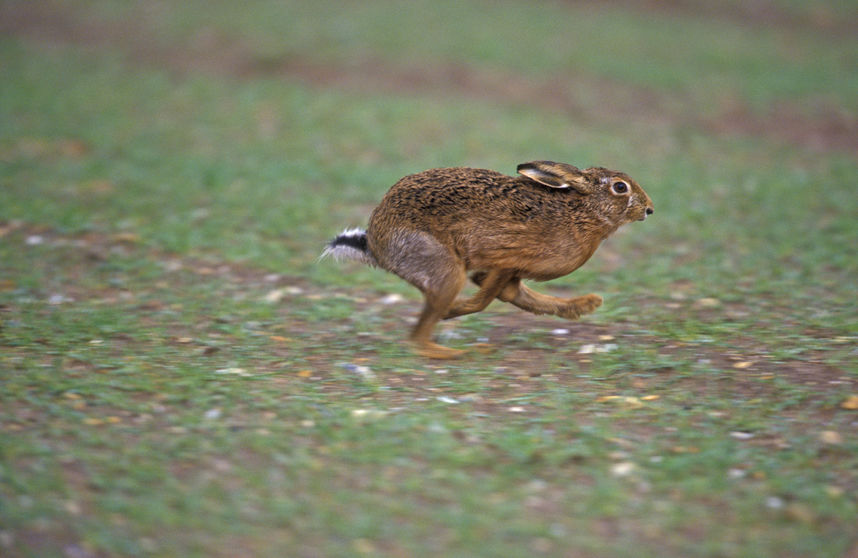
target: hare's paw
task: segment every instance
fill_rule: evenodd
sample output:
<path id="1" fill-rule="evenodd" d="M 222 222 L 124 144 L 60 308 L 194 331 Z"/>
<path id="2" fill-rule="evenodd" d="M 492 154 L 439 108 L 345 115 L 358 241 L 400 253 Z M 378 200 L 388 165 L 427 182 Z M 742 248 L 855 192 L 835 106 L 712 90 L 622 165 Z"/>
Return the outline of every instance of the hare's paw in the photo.
<path id="1" fill-rule="evenodd" d="M 415 349 L 417 354 L 425 358 L 444 360 L 457 358 L 464 354 L 463 350 L 454 349 L 431 342 L 425 343 L 417 343 Z"/>
<path id="2" fill-rule="evenodd" d="M 603 298 L 599 295 L 593 294 L 589 294 L 575 299 L 581 309 L 581 315 L 590 313 L 594 311 L 603 304 Z"/>
<path id="3" fill-rule="evenodd" d="M 571 299 L 563 306 L 558 310 L 557 315 L 564 318 L 571 319 L 576 319 L 581 316 L 592 312 L 602 305 L 603 300 L 601 296 L 594 294 L 589 294 Z"/>

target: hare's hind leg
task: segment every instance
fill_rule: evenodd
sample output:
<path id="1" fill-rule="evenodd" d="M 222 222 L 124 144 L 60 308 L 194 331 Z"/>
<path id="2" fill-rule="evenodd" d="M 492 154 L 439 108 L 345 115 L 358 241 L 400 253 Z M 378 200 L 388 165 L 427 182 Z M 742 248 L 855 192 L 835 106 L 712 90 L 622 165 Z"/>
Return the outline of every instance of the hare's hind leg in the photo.
<path id="1" fill-rule="evenodd" d="M 541 294 L 525 286 L 517 277 L 506 284 L 497 296 L 501 300 L 512 304 L 524 310 L 537 314 L 550 314 L 569 319 L 576 319 L 581 316 L 592 312 L 602 304 L 602 296 L 591 294 L 567 299 Z M 483 274 L 476 274 L 470 278 L 477 284 L 481 284 L 486 278 Z"/>
<path id="2" fill-rule="evenodd" d="M 447 314 L 457 295 L 465 284 L 466 276 L 463 268 L 455 269 L 449 268 L 434 277 L 430 287 L 423 289 L 425 301 L 424 307 L 410 338 L 412 342 L 416 344 L 418 354 L 424 357 L 442 359 L 453 358 L 460 355 L 463 351 L 441 346 L 431 340 L 433 330 L 438 321 Z"/>
<path id="3" fill-rule="evenodd" d="M 544 313 L 574 320 L 597 309 L 602 303 L 602 297 L 595 294 L 590 294 L 567 299 L 540 294 L 519 283 L 517 293 L 509 302 L 525 310 L 538 314 Z"/>
<path id="4" fill-rule="evenodd" d="M 473 297 L 463 300 L 457 300 L 452 306 L 444 317 L 445 320 L 463 315 L 481 311 L 487 307 L 489 303 L 497 297 L 514 276 L 514 272 L 509 270 L 500 270 L 494 269 L 484 273 L 486 274 L 480 285 L 480 289 Z"/>
<path id="5" fill-rule="evenodd" d="M 388 246 L 388 252 L 395 255 L 385 260 L 385 267 L 420 289 L 424 296 L 425 303 L 417 323 L 410 336 L 410 340 L 415 344 L 418 354 L 430 358 L 453 358 L 464 352 L 436 344 L 432 340 L 432 332 L 437 322 L 445 316 L 466 282 L 466 276 L 464 263 L 433 237 L 423 232 L 402 232 L 394 237 L 393 241 Z"/>

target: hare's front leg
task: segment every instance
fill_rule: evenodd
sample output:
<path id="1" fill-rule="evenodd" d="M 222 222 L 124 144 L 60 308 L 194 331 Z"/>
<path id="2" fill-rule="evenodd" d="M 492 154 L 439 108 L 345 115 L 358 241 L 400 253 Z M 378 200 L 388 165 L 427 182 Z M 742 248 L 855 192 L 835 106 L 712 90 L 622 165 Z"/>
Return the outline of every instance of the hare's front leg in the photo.
<path id="1" fill-rule="evenodd" d="M 569 319 L 576 319 L 583 315 L 592 312 L 602 304 L 602 296 L 591 294 L 567 299 L 541 294 L 534 291 L 521 283 L 520 279 L 514 278 L 499 292 L 498 299 L 510 303 L 524 310 L 537 314 L 550 314 Z M 475 283 L 480 284 L 487 278 L 483 273 L 474 274 L 471 278 Z"/>
<path id="2" fill-rule="evenodd" d="M 480 284 L 480 289 L 473 297 L 463 300 L 457 300 L 452 306 L 444 317 L 444 319 L 449 319 L 463 315 L 481 311 L 486 308 L 491 301 L 495 299 L 514 276 L 514 272 L 509 270 L 499 270 L 496 269 L 486 272 L 484 277 Z"/>

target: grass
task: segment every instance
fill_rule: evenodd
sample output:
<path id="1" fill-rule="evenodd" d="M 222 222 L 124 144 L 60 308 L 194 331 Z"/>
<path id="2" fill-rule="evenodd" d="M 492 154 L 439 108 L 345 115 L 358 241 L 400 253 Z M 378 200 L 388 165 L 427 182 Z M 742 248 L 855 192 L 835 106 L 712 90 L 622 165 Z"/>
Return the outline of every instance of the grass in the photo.
<path id="1" fill-rule="evenodd" d="M 187 42 L 189 37 L 203 41 L 208 37 L 245 42 L 257 58 L 271 62 L 289 56 L 313 56 L 336 62 L 379 56 L 391 61 L 415 59 L 435 63 L 453 60 L 493 68 L 503 68 L 537 79 L 550 79 L 578 73 L 603 75 L 621 83 L 675 91 L 703 103 L 732 96 L 747 98 L 759 107 L 782 99 L 829 98 L 853 111 L 858 93 L 858 81 L 850 70 L 856 63 L 854 49 L 838 48 L 841 36 L 821 33 L 812 24 L 786 31 L 762 25 L 751 28 L 728 18 L 702 18 L 693 13 L 637 10 L 614 7 L 601 8 L 586 4 L 573 9 L 561 2 L 545 2 L 537 8 L 514 0 L 499 2 L 413 2 L 406 8 L 370 1 L 343 11 L 337 2 L 257 2 L 250 11 L 229 2 L 197 2 L 170 5 L 169 12 L 138 7 L 134 16 L 154 22 L 162 40 Z M 128 6 L 118 11 L 112 2 L 89 2 L 99 14 L 108 19 L 128 17 Z M 830 1 L 819 7 L 821 12 L 828 11 L 833 19 L 855 20 L 855 12 Z M 791 16 L 795 10 L 784 2 L 776 10 Z M 812 22 L 814 14 L 799 14 Z"/>
<path id="2" fill-rule="evenodd" d="M 15 556 L 424 556 L 842 556 L 856 549 L 858 439 L 848 397 L 858 394 L 855 241 L 857 161 L 847 149 L 811 150 L 773 136 L 715 133 L 690 113 L 726 97 L 755 108 L 768 103 L 830 103 L 846 114 L 855 111 L 849 37 L 773 26 L 748 34 L 749 24 L 697 15 L 546 2 L 538 13 L 522 2 L 470 3 L 398 11 L 379 1 L 343 9 L 260 2 L 238 12 L 231 3 L 162 3 L 142 14 L 135 4 L 79 2 L 63 16 L 73 26 L 96 20 L 107 29 L 149 29 L 153 48 L 193 58 L 207 34 L 245 45 L 244 56 L 274 60 L 293 55 L 346 72 L 350 62 L 367 56 L 394 66 L 450 63 L 598 92 L 611 83 L 680 104 L 628 122 L 587 118 L 604 110 L 599 95 L 581 95 L 582 115 L 470 93 L 314 86 L 276 73 L 246 76 L 171 66 L 163 56 L 141 61 L 132 31 L 95 48 L 18 31 L 0 44 L 0 382 L 0 554 Z M 607 301 L 596 313 L 575 324 L 521 313 L 500 304 L 438 328 L 443 343 L 469 350 L 466 358 L 448 363 L 424 362 L 400 343 L 420 301 L 414 289 L 382 271 L 316 260 L 322 244 L 342 227 L 363 225 L 377 200 L 402 175 L 433 166 L 468 164 L 512 172 L 514 164 L 539 157 L 622 168 L 642 183 L 656 203 L 654 218 L 622 229 L 576 274 L 536 288 L 560 294 L 598 291 Z M 803 8 L 786 1 L 775 6 L 792 17 L 805 17 Z M 575 42 L 563 21 L 579 23 Z M 528 40 L 497 41 L 515 31 Z M 588 344 L 608 352 L 580 352 Z"/>

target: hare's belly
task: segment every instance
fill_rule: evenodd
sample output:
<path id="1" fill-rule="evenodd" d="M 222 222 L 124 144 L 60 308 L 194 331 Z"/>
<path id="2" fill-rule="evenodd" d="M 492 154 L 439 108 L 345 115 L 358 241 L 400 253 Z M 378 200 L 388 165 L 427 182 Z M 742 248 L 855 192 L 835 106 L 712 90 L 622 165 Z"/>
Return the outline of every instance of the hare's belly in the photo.
<path id="1" fill-rule="evenodd" d="M 549 280 L 569 274 L 585 263 L 594 253 L 597 246 L 568 243 L 557 245 L 536 245 L 519 242 L 484 242 L 472 242 L 464 254 L 467 268 L 475 270 L 502 269 L 516 269 L 520 277 L 539 280 Z"/>

